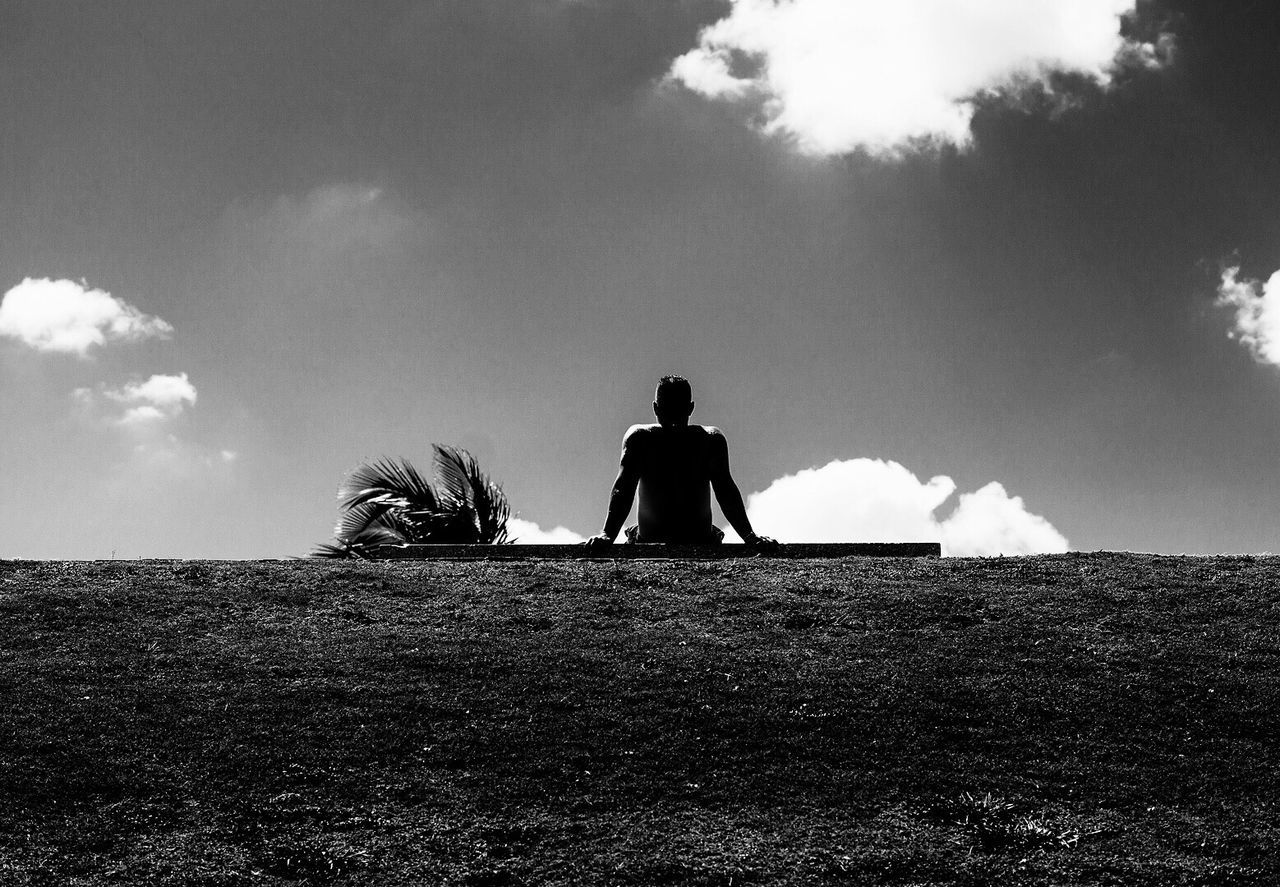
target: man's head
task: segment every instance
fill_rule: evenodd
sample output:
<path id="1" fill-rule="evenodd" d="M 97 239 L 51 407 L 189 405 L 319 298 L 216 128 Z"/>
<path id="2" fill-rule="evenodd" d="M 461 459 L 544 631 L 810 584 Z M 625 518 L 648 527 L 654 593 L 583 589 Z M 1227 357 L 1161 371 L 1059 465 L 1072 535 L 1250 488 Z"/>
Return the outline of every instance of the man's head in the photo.
<path id="1" fill-rule="evenodd" d="M 676 375 L 663 376 L 657 385 L 653 407 L 654 413 L 661 425 L 666 426 L 686 425 L 694 407 L 690 384 L 687 379 Z"/>

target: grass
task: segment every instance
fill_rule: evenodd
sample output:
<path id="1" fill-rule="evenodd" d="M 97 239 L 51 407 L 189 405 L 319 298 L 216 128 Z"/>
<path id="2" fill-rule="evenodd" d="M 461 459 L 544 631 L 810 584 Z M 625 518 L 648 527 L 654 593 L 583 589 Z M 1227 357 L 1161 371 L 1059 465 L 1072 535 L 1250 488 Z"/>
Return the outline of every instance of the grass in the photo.
<path id="1" fill-rule="evenodd" d="M 1000 559 L 669 562 L 0 562 L 0 885 L 204 884 L 711 885 L 1256 885 L 1280 883 L 1280 558 L 1184 558 L 1102 554 Z"/>

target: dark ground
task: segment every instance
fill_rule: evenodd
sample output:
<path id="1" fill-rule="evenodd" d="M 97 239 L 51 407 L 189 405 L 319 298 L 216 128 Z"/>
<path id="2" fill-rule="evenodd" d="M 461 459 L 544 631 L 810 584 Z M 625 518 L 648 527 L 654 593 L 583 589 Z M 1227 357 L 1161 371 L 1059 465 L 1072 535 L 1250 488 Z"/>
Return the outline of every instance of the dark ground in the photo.
<path id="1" fill-rule="evenodd" d="M 0 884 L 260 884 L 979 885 L 1056 884 L 1185 885 L 1280 884 L 1280 558 L 1184 558 L 1099 554 L 1007 559 L 660 562 L 0 562 Z"/>

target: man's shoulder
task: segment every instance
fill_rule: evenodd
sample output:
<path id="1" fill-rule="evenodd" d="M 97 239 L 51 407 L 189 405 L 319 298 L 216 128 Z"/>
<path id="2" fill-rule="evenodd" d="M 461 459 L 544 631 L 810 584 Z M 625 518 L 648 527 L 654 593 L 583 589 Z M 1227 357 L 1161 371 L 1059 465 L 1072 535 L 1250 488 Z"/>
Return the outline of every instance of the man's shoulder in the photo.
<path id="1" fill-rule="evenodd" d="M 716 426 L 707 425 L 705 426 L 696 426 L 702 434 L 707 444 L 713 451 L 717 451 L 721 449 L 727 449 L 727 441 L 721 429 Z"/>
<path id="2" fill-rule="evenodd" d="M 636 424 L 629 427 L 624 435 L 623 442 L 624 446 L 634 446 L 652 434 L 654 430 L 659 428 L 660 426 L 656 424 Z"/>
<path id="3" fill-rule="evenodd" d="M 637 436 L 642 436 L 651 432 L 660 427 L 658 424 L 650 423 L 648 424 L 635 424 L 630 426 L 624 435 L 624 439 L 631 438 Z"/>

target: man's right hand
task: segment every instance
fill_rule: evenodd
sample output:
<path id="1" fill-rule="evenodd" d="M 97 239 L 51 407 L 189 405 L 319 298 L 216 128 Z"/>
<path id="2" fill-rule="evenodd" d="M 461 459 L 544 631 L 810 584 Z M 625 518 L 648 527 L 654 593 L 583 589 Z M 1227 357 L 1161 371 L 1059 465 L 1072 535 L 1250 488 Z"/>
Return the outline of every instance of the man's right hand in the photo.
<path id="1" fill-rule="evenodd" d="M 613 545 L 613 539 L 603 533 L 592 536 L 582 543 L 588 551 L 597 551 L 605 549 Z"/>

